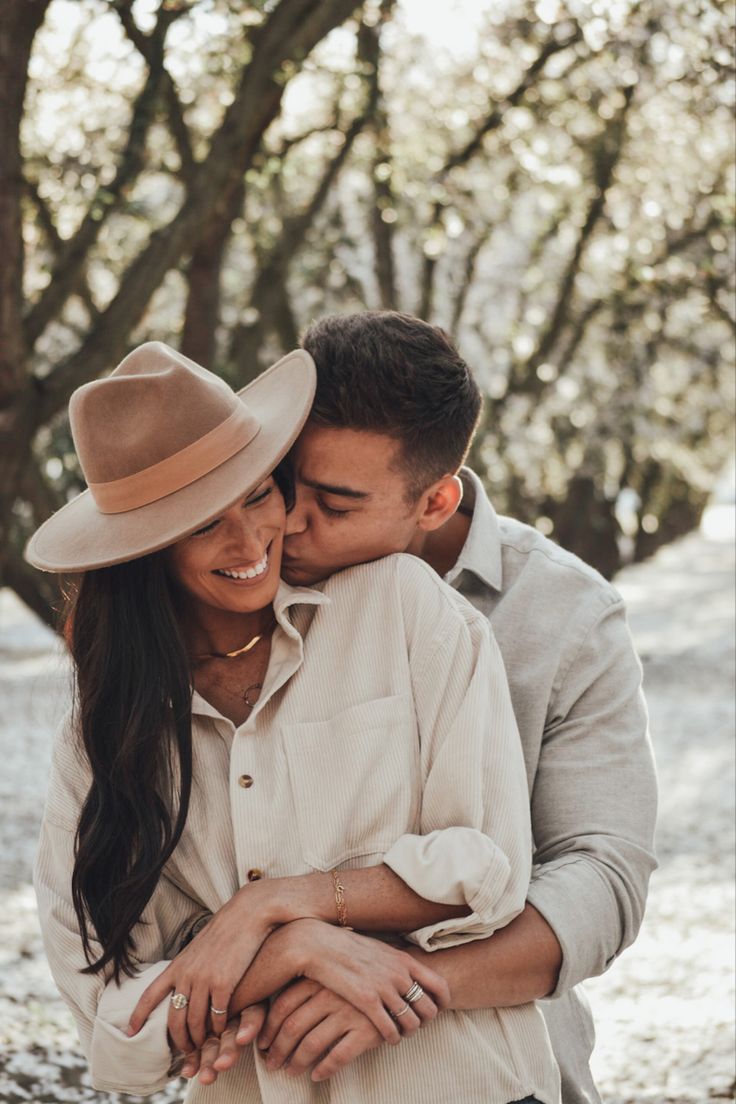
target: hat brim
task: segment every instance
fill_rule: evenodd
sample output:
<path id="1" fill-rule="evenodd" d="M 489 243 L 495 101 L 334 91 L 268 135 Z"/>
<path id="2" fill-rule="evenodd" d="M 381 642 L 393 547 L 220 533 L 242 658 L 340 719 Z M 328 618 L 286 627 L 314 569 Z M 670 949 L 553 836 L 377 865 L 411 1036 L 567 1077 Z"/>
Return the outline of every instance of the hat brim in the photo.
<path id="1" fill-rule="evenodd" d="M 26 560 L 40 570 L 58 573 L 75 573 L 125 562 L 161 550 L 208 523 L 258 486 L 289 451 L 309 415 L 316 385 L 316 374 L 312 358 L 302 349 L 288 354 L 237 393 L 262 424 L 259 432 L 248 445 L 218 467 L 187 486 L 148 505 L 121 514 L 102 514 L 87 489 L 51 516 L 31 537 L 24 552 Z"/>

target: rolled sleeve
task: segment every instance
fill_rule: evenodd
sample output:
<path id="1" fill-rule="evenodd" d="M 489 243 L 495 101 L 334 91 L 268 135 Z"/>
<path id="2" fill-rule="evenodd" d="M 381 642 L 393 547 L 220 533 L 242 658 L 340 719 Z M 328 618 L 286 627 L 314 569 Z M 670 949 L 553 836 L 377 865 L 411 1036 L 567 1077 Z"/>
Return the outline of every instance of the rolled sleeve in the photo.
<path id="1" fill-rule="evenodd" d="M 120 985 L 110 981 L 105 987 L 98 1002 L 97 1014 L 93 1023 L 89 1057 L 93 1088 L 103 1091 L 121 1091 L 132 1094 L 147 1095 L 164 1087 L 171 1076 L 172 1057 L 167 1038 L 168 1002 L 164 1001 L 156 1007 L 135 1037 L 127 1037 L 126 1030 L 130 1016 L 143 992 L 168 965 L 166 960 L 147 968 L 132 978 L 125 978 Z"/>
<path id="2" fill-rule="evenodd" d="M 535 868 L 527 899 L 548 921 L 562 947 L 563 962 L 554 996 L 560 996 L 583 979 L 601 974 L 635 938 L 643 917 L 649 878 L 656 865 L 653 844 L 657 802 L 656 779 L 641 685 L 641 670 L 626 623 L 622 601 L 611 603 L 596 620 L 564 672 L 552 702 L 533 791 L 532 814 L 536 847 Z"/>

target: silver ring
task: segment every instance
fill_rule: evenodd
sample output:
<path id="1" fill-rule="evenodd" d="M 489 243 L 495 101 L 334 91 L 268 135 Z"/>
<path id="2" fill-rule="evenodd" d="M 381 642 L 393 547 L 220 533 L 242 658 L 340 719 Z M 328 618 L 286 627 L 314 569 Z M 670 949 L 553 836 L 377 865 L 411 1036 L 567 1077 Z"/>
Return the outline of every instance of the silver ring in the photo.
<path id="1" fill-rule="evenodd" d="M 212 1005 L 210 1005 L 210 1010 L 212 1014 L 219 1015 L 225 1015 L 227 1012 L 227 1008 L 224 1010 L 220 1010 L 216 1008 Z"/>
<path id="2" fill-rule="evenodd" d="M 395 1019 L 398 1019 L 409 1011 L 410 1011 L 410 1005 L 407 1003 L 400 1011 L 396 1012 L 390 1012 L 391 1016 Z"/>
<path id="3" fill-rule="evenodd" d="M 409 991 L 404 996 L 404 1000 L 411 1004 L 421 999 L 425 994 L 425 992 L 418 982 L 414 982 Z"/>
<path id="4" fill-rule="evenodd" d="M 172 1006 L 177 1010 L 183 1010 L 189 1004 L 189 998 L 185 995 L 181 993 L 174 993 L 170 999 Z"/>

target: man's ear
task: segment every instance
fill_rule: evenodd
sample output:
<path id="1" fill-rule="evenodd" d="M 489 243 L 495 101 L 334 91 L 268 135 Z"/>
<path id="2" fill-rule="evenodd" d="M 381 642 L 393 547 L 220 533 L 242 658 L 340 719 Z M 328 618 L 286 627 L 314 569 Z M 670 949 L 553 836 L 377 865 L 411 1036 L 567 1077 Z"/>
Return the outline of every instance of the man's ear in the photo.
<path id="1" fill-rule="evenodd" d="M 422 509 L 417 523 L 419 528 L 427 532 L 433 531 L 441 527 L 457 510 L 462 499 L 463 491 L 461 480 L 457 475 L 445 475 L 429 487 L 422 495 Z"/>

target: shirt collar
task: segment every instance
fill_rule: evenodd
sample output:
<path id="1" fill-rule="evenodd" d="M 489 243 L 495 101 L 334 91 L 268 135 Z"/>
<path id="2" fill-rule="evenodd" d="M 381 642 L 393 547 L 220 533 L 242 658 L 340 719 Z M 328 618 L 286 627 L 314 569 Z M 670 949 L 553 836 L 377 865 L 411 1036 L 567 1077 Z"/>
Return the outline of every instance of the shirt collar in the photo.
<path id="1" fill-rule="evenodd" d="M 497 516 L 480 479 L 470 468 L 463 467 L 459 473 L 463 488 L 462 508 L 472 511 L 471 525 L 465 542 L 456 563 L 444 577 L 446 582 L 451 585 L 457 581 L 463 571 L 471 572 L 488 586 L 498 591 L 502 585 L 502 560 L 500 534 Z"/>
<path id="2" fill-rule="evenodd" d="M 293 643 L 289 646 L 293 649 L 294 643 L 301 649 L 302 637 L 288 615 L 292 606 L 317 606 L 331 604 L 331 598 L 317 589 L 306 587 L 293 587 L 281 580 L 273 605 L 276 621 Z M 192 705 L 192 713 L 221 719 L 221 714 L 205 699 L 193 688 Z"/>

